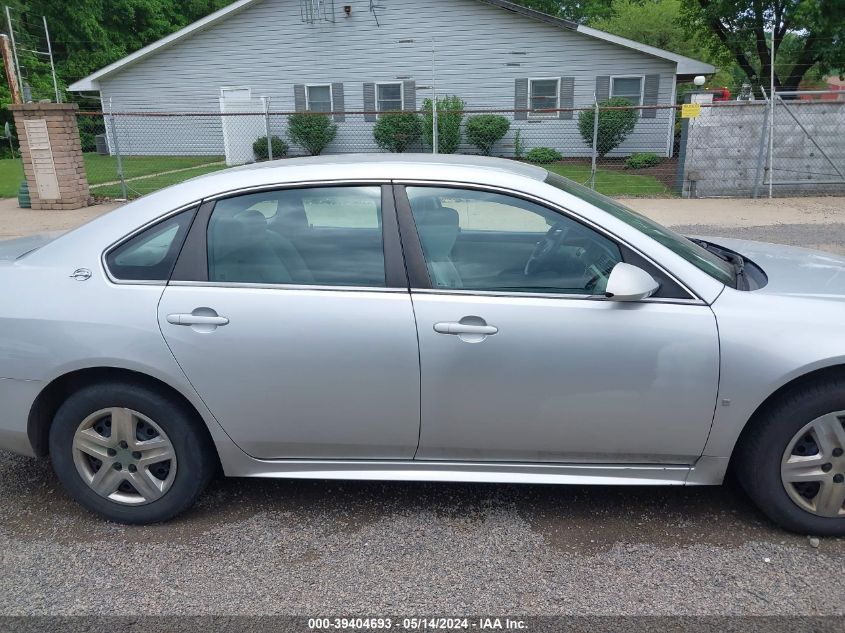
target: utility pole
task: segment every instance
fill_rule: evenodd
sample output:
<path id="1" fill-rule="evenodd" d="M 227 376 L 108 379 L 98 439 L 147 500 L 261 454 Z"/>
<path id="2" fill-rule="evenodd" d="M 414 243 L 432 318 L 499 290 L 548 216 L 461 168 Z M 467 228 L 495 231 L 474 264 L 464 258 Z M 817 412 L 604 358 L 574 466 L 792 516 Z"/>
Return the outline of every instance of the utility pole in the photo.
<path id="1" fill-rule="evenodd" d="M 56 99 L 56 103 L 61 103 L 61 98 L 58 87 L 53 55 L 50 37 L 47 24 L 46 17 L 42 16 L 48 50 L 47 53 L 49 57 L 50 64 Z"/>
<path id="2" fill-rule="evenodd" d="M 16 76 L 12 57 L 12 53 L 8 36 L 4 34 L 0 34 L 0 48 L 2 52 L 4 67 L 12 98 L 12 103 L 17 104 L 22 103 L 21 94 Z"/>
<path id="3" fill-rule="evenodd" d="M 16 82 L 18 86 L 19 91 L 23 92 L 23 86 L 19 63 L 18 59 L 10 10 L 10 6 L 6 5 L 5 10 L 11 45 L 15 68 L 15 76 L 17 80 Z"/>

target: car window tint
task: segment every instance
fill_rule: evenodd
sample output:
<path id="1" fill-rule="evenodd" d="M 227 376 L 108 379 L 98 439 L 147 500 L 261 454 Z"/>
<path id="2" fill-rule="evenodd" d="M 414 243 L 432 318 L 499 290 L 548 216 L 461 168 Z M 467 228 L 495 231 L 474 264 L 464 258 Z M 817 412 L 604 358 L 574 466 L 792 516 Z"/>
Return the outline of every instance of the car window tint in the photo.
<path id="1" fill-rule="evenodd" d="M 545 292 L 571 294 L 603 294 L 611 269 L 623 259 L 619 247 L 613 241 L 574 220 L 547 208 L 525 200 L 492 192 L 446 188 L 408 187 L 407 191 L 432 284 L 436 288 L 520 292 Z"/>
<path id="2" fill-rule="evenodd" d="M 285 189 L 238 196 L 218 201 L 211 215 L 208 230 L 208 277 L 210 281 L 247 283 L 382 287 L 386 285 L 381 223 L 381 188 L 376 186 Z"/>
<path id="3" fill-rule="evenodd" d="M 112 250 L 106 255 L 106 264 L 112 276 L 119 280 L 167 281 L 195 212 L 195 208 L 180 213 L 168 219 L 151 226 Z"/>

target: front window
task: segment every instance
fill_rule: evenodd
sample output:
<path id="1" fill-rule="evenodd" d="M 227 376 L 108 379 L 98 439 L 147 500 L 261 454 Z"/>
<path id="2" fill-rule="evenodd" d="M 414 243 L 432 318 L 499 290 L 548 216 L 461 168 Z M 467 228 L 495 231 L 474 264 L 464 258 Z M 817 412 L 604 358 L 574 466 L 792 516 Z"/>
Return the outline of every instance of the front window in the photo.
<path id="1" fill-rule="evenodd" d="M 310 85 L 306 87 L 306 94 L 307 110 L 313 112 L 328 113 L 333 111 L 331 85 Z"/>
<path id="2" fill-rule="evenodd" d="M 627 100 L 633 105 L 638 106 L 642 104 L 642 87 L 643 77 L 612 77 L 610 95 L 613 98 L 622 98 Z"/>
<path id="3" fill-rule="evenodd" d="M 523 199 L 488 191 L 430 187 L 406 187 L 432 286 L 438 289 L 588 295 L 603 294 L 611 271 L 622 259 L 619 247 L 613 241 L 573 219 L 545 207 Z"/>
<path id="4" fill-rule="evenodd" d="M 697 244 L 612 199 L 557 174 L 549 173 L 545 182 L 557 188 L 573 195 L 599 208 L 655 240 L 718 281 L 727 285 L 735 286 L 735 271 L 731 265 Z"/>
<path id="5" fill-rule="evenodd" d="M 530 105 L 531 111 L 530 116 L 533 118 L 554 117 L 558 114 L 554 112 L 542 112 L 539 110 L 556 110 L 559 106 L 559 79 L 555 78 L 553 79 L 533 79 L 529 81 Z"/>
<path id="6" fill-rule="evenodd" d="M 400 111 L 403 109 L 403 89 L 401 83 L 386 83 L 377 85 L 377 109 L 379 112 Z"/>

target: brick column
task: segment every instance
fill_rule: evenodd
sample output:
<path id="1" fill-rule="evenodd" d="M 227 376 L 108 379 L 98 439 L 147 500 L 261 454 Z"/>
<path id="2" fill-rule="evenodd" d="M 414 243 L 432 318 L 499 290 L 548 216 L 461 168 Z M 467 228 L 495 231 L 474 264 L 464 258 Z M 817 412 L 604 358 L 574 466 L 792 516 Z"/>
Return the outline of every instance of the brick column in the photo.
<path id="1" fill-rule="evenodd" d="M 8 107 L 13 112 L 33 210 L 60 210 L 81 208 L 89 205 L 90 196 L 76 117 L 78 106 L 74 104 L 44 103 L 13 104 Z"/>

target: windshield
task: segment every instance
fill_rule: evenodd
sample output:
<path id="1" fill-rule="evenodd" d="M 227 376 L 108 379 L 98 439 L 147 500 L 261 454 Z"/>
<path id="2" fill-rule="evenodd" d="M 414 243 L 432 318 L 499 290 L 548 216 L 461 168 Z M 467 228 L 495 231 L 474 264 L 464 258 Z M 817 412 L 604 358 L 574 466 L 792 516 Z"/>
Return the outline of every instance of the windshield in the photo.
<path id="1" fill-rule="evenodd" d="M 586 201 L 652 238 L 701 270 L 722 283 L 733 286 L 736 282 L 733 266 L 687 238 L 672 231 L 610 198 L 557 174 L 549 173 L 546 183 Z"/>

